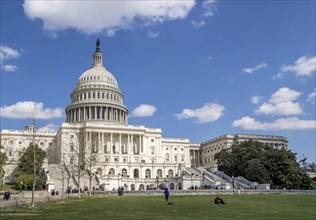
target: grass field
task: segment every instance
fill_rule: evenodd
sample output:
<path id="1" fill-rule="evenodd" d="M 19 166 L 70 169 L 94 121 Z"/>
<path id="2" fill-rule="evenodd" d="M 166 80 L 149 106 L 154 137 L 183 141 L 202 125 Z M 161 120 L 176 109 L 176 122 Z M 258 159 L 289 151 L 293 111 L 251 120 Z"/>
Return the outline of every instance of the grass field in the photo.
<path id="1" fill-rule="evenodd" d="M 0 217 L 1 220 L 30 219 L 34 220 L 39 219 L 67 219 L 71 220 L 90 219 L 170 219 L 174 220 L 179 219 L 183 220 L 188 219 L 272 219 L 290 219 L 301 220 L 316 219 L 316 200 L 315 195 L 225 195 L 221 196 L 226 203 L 225 205 L 216 205 L 212 203 L 216 195 L 208 196 L 171 196 L 170 201 L 176 203 L 173 205 L 169 205 L 164 202 L 163 196 L 124 196 L 120 197 L 116 196 L 102 197 L 87 197 L 79 199 L 76 198 L 68 199 L 63 203 L 57 202 L 52 202 L 39 205 L 32 209 L 28 208 L 2 210 Z"/>

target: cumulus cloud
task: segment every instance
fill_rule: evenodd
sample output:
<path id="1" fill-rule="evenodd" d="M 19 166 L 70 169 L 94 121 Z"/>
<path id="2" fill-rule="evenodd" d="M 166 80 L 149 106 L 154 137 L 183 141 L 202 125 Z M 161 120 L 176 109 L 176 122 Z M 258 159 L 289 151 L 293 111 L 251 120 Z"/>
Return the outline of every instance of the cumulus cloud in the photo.
<path id="1" fill-rule="evenodd" d="M 147 32 L 147 37 L 151 38 L 155 38 L 159 36 L 160 32 L 154 32 L 151 31 Z"/>
<path id="2" fill-rule="evenodd" d="M 263 68 L 267 68 L 268 66 L 267 64 L 263 62 L 263 63 L 257 65 L 253 67 L 243 68 L 242 71 L 243 73 L 248 74 L 252 74 L 256 71 L 258 71 Z"/>
<path id="3" fill-rule="evenodd" d="M 293 65 L 285 65 L 281 67 L 281 72 L 277 74 L 276 73 L 276 78 L 282 78 L 284 77 L 286 72 L 290 72 L 295 73 L 297 77 L 306 76 L 311 76 L 316 69 L 316 57 L 303 56 L 296 61 L 295 61 Z"/>
<path id="4" fill-rule="evenodd" d="M 8 60 L 19 57 L 20 56 L 20 52 L 19 51 L 12 48 L 4 45 L 0 45 L 0 58 L 1 70 L 5 72 L 14 72 L 18 69 L 17 66 L 9 64 L 4 65 L 4 61 L 5 62 Z"/>
<path id="5" fill-rule="evenodd" d="M 44 107 L 43 103 L 38 103 L 30 101 L 25 101 L 21 102 L 17 102 L 16 104 L 9 106 L 5 106 L 0 108 L 0 116 L 2 117 L 16 119 L 27 119 L 32 118 L 45 119 L 58 118 L 63 117 L 63 115 L 64 109 L 60 108 L 44 108 Z"/>
<path id="6" fill-rule="evenodd" d="M 249 130 L 272 130 L 276 131 L 281 130 L 296 130 L 315 129 L 316 127 L 316 121 L 314 120 L 302 120 L 296 117 L 286 118 L 281 118 L 276 120 L 272 122 L 263 122 L 257 121 L 253 118 L 247 116 L 240 119 L 234 121 L 232 125 L 234 127 L 238 127 Z"/>
<path id="7" fill-rule="evenodd" d="M 261 102 L 259 101 L 265 97 L 257 96 L 252 96 L 251 98 L 251 102 L 254 104 L 259 104 L 257 103 Z"/>
<path id="8" fill-rule="evenodd" d="M 316 100 L 316 87 L 313 92 L 311 92 L 308 96 L 307 101 L 313 104 L 315 104 Z"/>
<path id="9" fill-rule="evenodd" d="M 201 108 L 193 109 L 184 109 L 181 113 L 175 114 L 176 119 L 180 120 L 184 119 L 197 118 L 197 123 L 203 124 L 204 123 L 212 122 L 218 120 L 224 113 L 225 107 L 219 104 L 215 103 L 207 103 Z"/>
<path id="10" fill-rule="evenodd" d="M 206 17 L 211 16 L 213 16 L 215 12 L 217 9 L 215 5 L 216 1 L 217 0 L 204 0 L 202 3 L 203 12 L 202 16 Z"/>
<path id="11" fill-rule="evenodd" d="M 0 45 L 0 61 L 1 63 L 5 61 L 6 60 L 19 57 L 20 55 L 19 51 L 12 48 L 4 45 Z"/>
<path id="12" fill-rule="evenodd" d="M 141 105 L 137 107 L 132 111 L 131 116 L 132 117 L 148 117 L 152 116 L 155 112 L 157 110 L 155 106 L 145 104 L 141 104 Z"/>
<path id="13" fill-rule="evenodd" d="M 5 71 L 6 72 L 14 72 L 18 69 L 17 66 L 13 65 L 3 65 L 5 66 L 1 66 L 1 70 Z"/>
<path id="14" fill-rule="evenodd" d="M 302 108 L 300 104 L 294 101 L 298 99 L 301 94 L 301 93 L 294 90 L 292 90 L 286 87 L 282 87 L 284 88 L 281 88 L 273 94 L 272 93 L 271 97 L 267 103 L 264 103 L 254 112 L 267 115 L 275 115 L 279 116 L 286 115 L 286 116 L 291 115 L 298 115 L 302 113 L 303 112 Z"/>
<path id="15" fill-rule="evenodd" d="M 191 21 L 192 26 L 197 29 L 202 27 L 205 26 L 206 22 L 204 20 L 196 21 L 192 20 L 194 21 Z"/>
<path id="16" fill-rule="evenodd" d="M 73 28 L 79 31 L 89 34 L 99 33 L 102 32 L 106 34 L 111 33 L 113 37 L 113 32 L 120 29 L 128 29 L 133 27 L 136 25 L 149 25 L 155 23 L 161 23 L 167 21 L 186 18 L 188 14 L 195 5 L 195 0 L 173 1 L 164 0 L 160 1 L 83 1 L 39 1 L 25 0 L 23 5 L 25 14 L 31 19 L 41 19 L 43 22 L 43 29 L 49 31 L 58 31 Z"/>
<path id="17" fill-rule="evenodd" d="M 59 128 L 59 126 L 54 124 L 50 124 L 52 123 L 46 125 L 38 130 L 41 132 L 57 132 Z"/>

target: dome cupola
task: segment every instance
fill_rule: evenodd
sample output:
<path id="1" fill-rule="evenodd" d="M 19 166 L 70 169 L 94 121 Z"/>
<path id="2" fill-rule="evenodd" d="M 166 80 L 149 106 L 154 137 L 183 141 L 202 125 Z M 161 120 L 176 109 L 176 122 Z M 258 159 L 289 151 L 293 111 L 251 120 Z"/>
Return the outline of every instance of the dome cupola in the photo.
<path id="1" fill-rule="evenodd" d="M 66 122 L 71 123 L 85 122 L 89 121 L 113 123 L 127 125 L 128 114 L 128 110 L 123 103 L 124 98 L 123 94 L 119 88 L 117 81 L 113 75 L 103 66 L 103 55 L 100 49 L 100 42 L 98 38 L 96 45 L 96 49 L 93 55 L 93 63 L 92 67 L 83 73 L 80 77 L 75 88 L 71 94 L 71 104 L 68 105 L 66 109 Z"/>

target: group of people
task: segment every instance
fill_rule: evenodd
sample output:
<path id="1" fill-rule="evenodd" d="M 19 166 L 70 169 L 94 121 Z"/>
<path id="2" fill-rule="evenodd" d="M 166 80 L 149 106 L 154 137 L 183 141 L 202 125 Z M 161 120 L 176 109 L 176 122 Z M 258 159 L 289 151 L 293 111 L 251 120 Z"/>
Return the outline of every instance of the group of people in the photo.
<path id="1" fill-rule="evenodd" d="M 6 192 L 4 192 L 3 201 L 8 201 L 10 198 L 10 192 L 8 191 Z"/>
<path id="2" fill-rule="evenodd" d="M 166 204 L 170 204 L 174 205 L 174 202 L 169 202 L 169 196 L 170 194 L 168 188 L 165 188 L 164 193 L 166 202 L 168 203 Z M 216 197 L 214 201 L 214 204 L 226 204 L 222 198 L 218 197 Z"/>
<path id="3" fill-rule="evenodd" d="M 59 191 L 58 190 L 56 191 L 53 189 L 51 192 L 51 194 L 52 196 L 57 195 L 59 195 Z"/>

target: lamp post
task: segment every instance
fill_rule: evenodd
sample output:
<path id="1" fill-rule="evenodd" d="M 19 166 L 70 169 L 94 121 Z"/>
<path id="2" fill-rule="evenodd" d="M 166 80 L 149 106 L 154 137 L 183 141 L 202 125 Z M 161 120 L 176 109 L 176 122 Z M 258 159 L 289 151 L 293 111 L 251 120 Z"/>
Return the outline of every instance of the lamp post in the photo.
<path id="1" fill-rule="evenodd" d="M 191 187 L 193 187 L 194 189 L 193 182 L 193 175 L 195 174 L 191 173 Z"/>
<path id="2" fill-rule="evenodd" d="M 205 173 L 202 173 L 202 187 L 204 187 L 204 179 Z"/>
<path id="3" fill-rule="evenodd" d="M 233 188 L 234 190 L 235 186 L 234 176 L 232 176 L 232 181 Z"/>
<path id="4" fill-rule="evenodd" d="M 22 188 L 23 182 L 21 180 L 20 185 L 20 192 L 22 192 Z"/>
<path id="5" fill-rule="evenodd" d="M 157 188 L 158 190 L 159 177 L 157 175 L 156 178 Z"/>
<path id="6" fill-rule="evenodd" d="M 168 177 L 170 176 L 166 175 L 166 188 L 169 188 L 168 184 L 169 185 L 168 181 Z"/>
<path id="7" fill-rule="evenodd" d="M 119 187 L 119 179 L 121 174 L 119 172 L 118 174 L 118 189 Z"/>
<path id="8" fill-rule="evenodd" d="M 148 176 L 146 174 L 145 179 L 145 190 L 147 190 L 147 182 L 146 184 L 147 178 Z"/>

